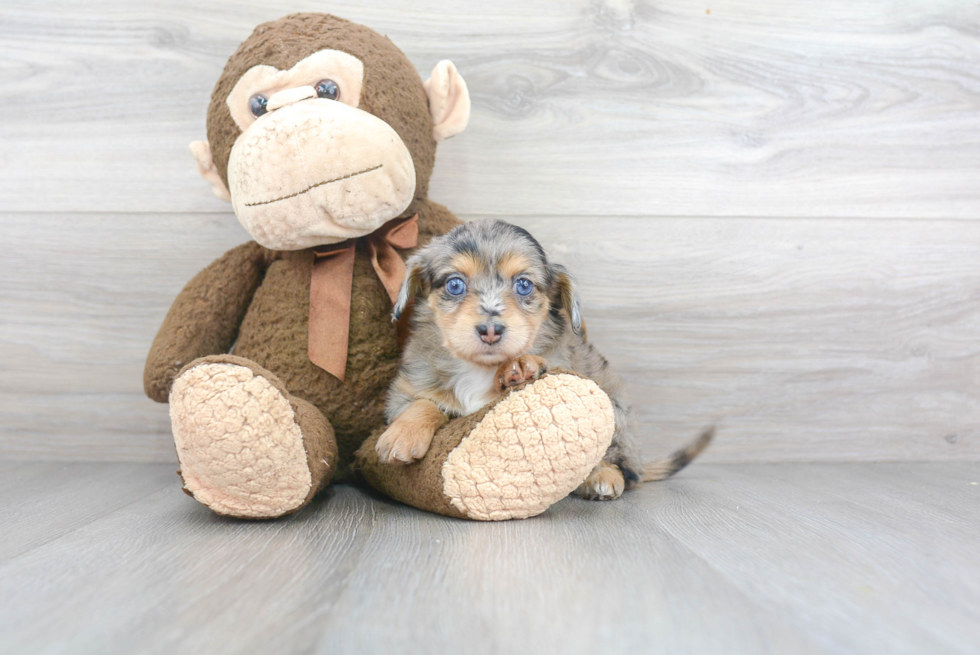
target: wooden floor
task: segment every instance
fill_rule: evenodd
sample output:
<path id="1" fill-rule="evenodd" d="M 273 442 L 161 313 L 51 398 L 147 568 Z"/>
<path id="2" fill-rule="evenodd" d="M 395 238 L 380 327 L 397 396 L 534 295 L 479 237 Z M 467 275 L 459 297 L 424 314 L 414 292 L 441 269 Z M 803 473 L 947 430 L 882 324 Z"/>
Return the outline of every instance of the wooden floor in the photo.
<path id="1" fill-rule="evenodd" d="M 245 522 L 219 518 L 181 493 L 172 466 L 163 464 L 0 463 L 0 653 L 267 653 L 307 652 L 350 653 L 977 653 L 980 641 L 980 463 L 700 465 L 665 483 L 650 484 L 612 504 L 566 499 L 538 518 L 497 524 L 465 522 L 424 513 L 380 499 L 354 487 L 338 487 L 295 517 L 273 522 Z"/>

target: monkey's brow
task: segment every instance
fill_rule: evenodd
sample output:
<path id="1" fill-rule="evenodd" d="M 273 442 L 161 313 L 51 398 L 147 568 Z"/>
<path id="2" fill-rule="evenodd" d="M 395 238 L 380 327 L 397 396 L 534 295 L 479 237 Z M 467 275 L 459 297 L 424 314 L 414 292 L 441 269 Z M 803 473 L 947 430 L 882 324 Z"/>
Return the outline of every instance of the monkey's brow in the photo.
<path id="1" fill-rule="evenodd" d="M 347 179 L 382 168 L 383 164 L 378 164 L 376 166 L 329 180 L 323 181 L 310 186 L 304 190 L 271 200 L 251 203 L 246 203 L 245 207 L 251 207 L 269 204 L 301 195 L 317 187 Z"/>

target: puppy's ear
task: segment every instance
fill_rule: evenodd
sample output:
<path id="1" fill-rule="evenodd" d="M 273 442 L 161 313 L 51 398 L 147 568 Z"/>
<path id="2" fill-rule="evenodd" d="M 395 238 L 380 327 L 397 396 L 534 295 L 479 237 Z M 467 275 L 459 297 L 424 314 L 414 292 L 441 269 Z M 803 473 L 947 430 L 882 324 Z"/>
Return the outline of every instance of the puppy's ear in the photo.
<path id="1" fill-rule="evenodd" d="M 583 334 L 584 328 L 581 315 L 580 306 L 577 290 L 573 278 L 563 266 L 555 264 L 550 267 L 553 278 L 552 287 L 556 296 L 553 302 L 557 302 L 565 311 L 571 323 L 573 330 L 576 334 Z"/>
<path id="2" fill-rule="evenodd" d="M 422 260 L 417 255 L 410 258 L 406 263 L 407 270 L 405 278 L 400 289 L 398 297 L 392 311 L 392 320 L 397 321 L 401 318 L 406 308 L 409 304 L 423 288 L 422 281 Z"/>

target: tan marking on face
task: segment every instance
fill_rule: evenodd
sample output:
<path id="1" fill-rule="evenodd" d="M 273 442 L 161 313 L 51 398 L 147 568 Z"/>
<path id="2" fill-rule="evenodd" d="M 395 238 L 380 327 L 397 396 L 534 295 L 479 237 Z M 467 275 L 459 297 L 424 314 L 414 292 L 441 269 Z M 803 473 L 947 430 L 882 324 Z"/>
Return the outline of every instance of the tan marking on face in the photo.
<path id="1" fill-rule="evenodd" d="M 520 307 L 512 291 L 504 295 L 503 302 L 504 309 L 501 315 L 510 337 L 516 341 L 515 345 L 518 349 L 517 355 L 523 353 L 530 345 L 531 338 L 536 331 L 530 316 Z"/>
<path id="2" fill-rule="evenodd" d="M 481 340 L 476 328 L 487 319 L 481 310 L 479 301 L 475 295 L 469 295 L 459 302 L 452 311 L 444 311 L 437 294 L 431 294 L 427 303 L 432 312 L 433 318 L 443 337 L 443 345 L 457 358 L 485 366 L 497 366 L 500 362 L 525 354 L 528 350 L 547 316 L 548 304 L 542 302 L 532 314 L 522 309 L 511 292 L 506 294 L 503 299 L 504 309 L 499 318 L 507 330 L 503 339 L 492 349 L 488 349 Z"/>
<path id="3" fill-rule="evenodd" d="M 523 253 L 508 253 L 502 257 L 497 265 L 497 269 L 501 275 L 505 280 L 510 280 L 525 272 L 531 267 L 531 263 Z"/>
<path id="4" fill-rule="evenodd" d="M 503 314 L 508 330 L 512 330 L 515 339 L 523 345 L 518 349 L 515 343 L 516 355 L 523 354 L 530 348 L 540 328 L 546 320 L 548 312 L 548 304 L 544 302 L 540 303 L 535 311 L 529 312 L 521 306 L 512 290 L 504 299 L 504 310 Z"/>
<path id="5" fill-rule="evenodd" d="M 537 310 L 531 315 L 534 323 L 534 336 L 536 336 L 537 332 L 547 319 L 549 313 L 550 305 L 545 298 L 545 302 L 541 302 Z"/>
<path id="6" fill-rule="evenodd" d="M 476 326 L 481 322 L 478 299 L 472 294 L 460 301 L 454 310 L 450 312 L 444 311 L 435 294 L 431 294 L 429 301 L 429 306 L 433 313 L 434 320 L 443 337 L 443 344 L 455 357 L 469 361 L 476 361 L 483 349 L 483 345 L 476 331 Z"/>
<path id="7" fill-rule="evenodd" d="M 486 264 L 478 257 L 471 253 L 466 252 L 457 254 L 451 261 L 450 265 L 454 270 L 466 278 L 466 280 L 472 280 L 486 271 Z"/>
<path id="8" fill-rule="evenodd" d="M 481 310 L 479 301 L 475 294 L 470 293 L 448 310 L 444 307 L 439 294 L 434 293 L 430 295 L 427 303 L 432 312 L 435 324 L 443 335 L 443 344 L 455 357 L 485 366 L 496 366 L 500 363 L 526 353 L 547 317 L 549 307 L 546 301 L 536 303 L 531 311 L 517 299 L 512 289 L 503 293 L 502 303 L 504 308 L 499 319 L 505 326 L 507 331 L 502 341 L 490 349 L 482 342 L 476 328 L 487 319 Z M 492 274 L 487 264 L 480 256 L 467 252 L 457 254 L 450 262 L 452 269 L 467 279 L 471 288 L 481 276 Z M 507 281 L 531 268 L 531 262 L 524 253 L 516 252 L 507 254 L 494 264 L 495 272 Z"/>

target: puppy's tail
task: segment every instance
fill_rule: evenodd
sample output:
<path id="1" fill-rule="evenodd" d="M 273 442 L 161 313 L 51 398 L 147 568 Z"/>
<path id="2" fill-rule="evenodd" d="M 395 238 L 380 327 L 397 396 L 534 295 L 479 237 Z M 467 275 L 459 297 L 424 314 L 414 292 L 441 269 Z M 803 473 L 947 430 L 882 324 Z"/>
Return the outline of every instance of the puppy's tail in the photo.
<path id="1" fill-rule="evenodd" d="M 641 479 L 645 482 L 656 481 L 666 479 L 684 468 L 703 451 L 707 448 L 715 435 L 715 427 L 711 426 L 702 432 L 695 441 L 664 459 L 644 463 Z"/>

